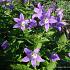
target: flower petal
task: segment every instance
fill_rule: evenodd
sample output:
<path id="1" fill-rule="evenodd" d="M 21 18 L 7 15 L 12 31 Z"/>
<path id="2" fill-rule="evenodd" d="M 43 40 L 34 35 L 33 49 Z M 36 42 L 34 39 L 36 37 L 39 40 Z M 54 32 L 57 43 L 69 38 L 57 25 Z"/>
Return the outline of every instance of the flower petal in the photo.
<path id="1" fill-rule="evenodd" d="M 35 20 L 34 19 L 30 19 L 30 23 L 28 27 L 28 29 L 30 29 L 37 26 L 37 24 Z"/>
<path id="2" fill-rule="evenodd" d="M 40 50 L 40 48 L 36 48 L 34 51 L 34 53 L 38 53 Z"/>
<path id="3" fill-rule="evenodd" d="M 31 61 L 32 66 L 35 67 L 36 67 L 37 63 L 36 65 L 36 61 L 37 60 L 33 59 Z"/>
<path id="4" fill-rule="evenodd" d="M 45 24 L 46 33 L 48 31 L 49 27 L 49 23 Z"/>
<path id="5" fill-rule="evenodd" d="M 38 8 L 42 9 L 41 3 L 38 3 Z"/>
<path id="6" fill-rule="evenodd" d="M 59 57 L 58 54 L 54 53 L 53 53 L 51 55 L 51 59 L 53 62 L 61 59 Z"/>
<path id="7" fill-rule="evenodd" d="M 46 14 L 47 17 L 49 18 L 51 15 L 52 10 L 53 9 L 49 8 Z"/>
<path id="8" fill-rule="evenodd" d="M 44 25 L 44 21 L 40 20 L 42 21 L 39 21 L 39 25 L 42 26 Z"/>
<path id="9" fill-rule="evenodd" d="M 58 21 L 56 20 L 57 19 L 51 18 L 49 19 L 49 23 L 56 23 Z"/>
<path id="10" fill-rule="evenodd" d="M 66 25 L 66 22 L 60 22 L 58 23 L 62 26 Z"/>
<path id="11" fill-rule="evenodd" d="M 30 20 L 25 20 L 25 24 L 28 25 L 29 21 Z"/>
<path id="12" fill-rule="evenodd" d="M 57 15 L 60 19 L 60 22 L 62 20 L 63 16 L 63 9 L 58 8 L 56 11 Z"/>
<path id="13" fill-rule="evenodd" d="M 21 26 L 21 30 L 24 31 L 25 30 L 25 26 Z"/>
<path id="14" fill-rule="evenodd" d="M 14 18 L 15 23 L 16 22 L 20 22 L 20 19 L 18 18 Z"/>
<path id="15" fill-rule="evenodd" d="M 33 14 L 32 17 L 33 20 L 36 16 L 37 18 L 37 14 Z"/>
<path id="16" fill-rule="evenodd" d="M 46 60 L 43 59 L 38 55 L 36 60 L 39 62 L 44 62 Z"/>
<path id="17" fill-rule="evenodd" d="M 24 48 L 24 51 L 27 55 L 32 53 L 32 51 L 27 48 Z"/>
<path id="18" fill-rule="evenodd" d="M 37 13 L 39 13 L 39 9 L 38 8 L 34 8 L 34 12 Z"/>
<path id="19" fill-rule="evenodd" d="M 20 25 L 18 23 L 14 25 L 13 28 L 20 28 Z"/>
<path id="20" fill-rule="evenodd" d="M 43 17 L 42 13 L 38 13 L 40 14 L 37 14 L 37 17 L 41 20 Z"/>
<path id="21" fill-rule="evenodd" d="M 20 20 L 23 21 L 24 20 L 24 16 L 21 12 L 20 16 Z"/>
<path id="22" fill-rule="evenodd" d="M 22 60 L 23 62 L 27 62 L 31 60 L 26 56 L 26 58 L 25 56 Z"/>
<path id="23" fill-rule="evenodd" d="M 58 30 L 61 31 L 61 27 L 57 27 Z"/>

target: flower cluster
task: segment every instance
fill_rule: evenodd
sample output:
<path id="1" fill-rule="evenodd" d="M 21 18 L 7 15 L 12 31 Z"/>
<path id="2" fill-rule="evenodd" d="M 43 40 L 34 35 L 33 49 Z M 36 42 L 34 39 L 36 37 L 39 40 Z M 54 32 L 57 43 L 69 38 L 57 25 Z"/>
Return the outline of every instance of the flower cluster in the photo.
<path id="1" fill-rule="evenodd" d="M 60 32 L 63 25 L 64 27 L 65 22 L 62 21 L 63 15 L 63 10 L 59 8 L 57 8 L 54 12 L 54 7 L 51 8 L 51 6 L 47 11 L 44 9 L 44 5 L 43 7 L 39 2 L 37 6 L 37 7 L 34 8 L 34 14 L 33 14 L 31 19 L 27 19 L 27 20 L 24 19 L 24 15 L 21 13 L 19 18 L 14 18 L 14 21 L 18 23 L 16 24 L 15 24 L 13 28 L 18 28 L 22 30 L 22 31 L 26 29 L 30 29 L 37 26 L 38 23 L 39 26 L 44 26 L 46 30 L 46 33 L 50 27 L 52 27 L 58 29 Z M 37 21 L 35 18 L 39 19 L 40 21 L 39 20 L 37 24 Z M 51 15 L 54 13 L 56 15 Z"/>
<path id="2" fill-rule="evenodd" d="M 60 32 L 62 28 L 63 25 L 64 27 L 65 22 L 62 20 L 63 16 L 63 10 L 59 8 L 55 8 L 55 6 L 50 7 L 47 11 L 44 9 L 44 5 L 43 7 L 39 2 L 37 6 L 37 7 L 34 8 L 34 14 L 33 14 L 31 19 L 24 19 L 24 16 L 21 12 L 19 18 L 14 18 L 14 21 L 17 23 L 12 27 L 14 28 L 18 28 L 22 30 L 23 32 L 25 29 L 29 29 L 39 26 L 37 25 L 41 26 L 44 26 L 46 31 L 47 32 L 50 27 L 58 29 Z M 28 48 L 24 48 L 24 53 L 25 51 L 26 55 L 22 60 L 23 62 L 27 62 L 31 61 L 32 66 L 34 67 L 38 66 L 40 62 L 44 62 L 45 60 L 41 58 L 39 54 L 40 48 L 37 48 L 33 51 L 29 50 Z M 60 58 L 57 53 L 52 53 L 50 56 L 51 61 L 56 62 L 54 61 L 60 60 Z M 70 54 L 68 54 L 69 55 L 70 57 Z M 36 18 L 38 19 L 35 19 Z"/>
<path id="3" fill-rule="evenodd" d="M 34 51 L 27 49 L 29 48 L 24 48 L 24 52 L 25 52 L 27 56 L 25 56 L 22 60 L 22 62 L 27 62 L 31 61 L 32 66 L 34 67 L 39 66 L 40 61 L 41 62 L 45 62 L 45 60 L 41 58 L 39 54 L 40 48 L 36 48 Z M 59 57 L 58 54 L 54 53 L 53 53 L 50 55 L 50 59 L 54 62 L 61 59 Z"/>

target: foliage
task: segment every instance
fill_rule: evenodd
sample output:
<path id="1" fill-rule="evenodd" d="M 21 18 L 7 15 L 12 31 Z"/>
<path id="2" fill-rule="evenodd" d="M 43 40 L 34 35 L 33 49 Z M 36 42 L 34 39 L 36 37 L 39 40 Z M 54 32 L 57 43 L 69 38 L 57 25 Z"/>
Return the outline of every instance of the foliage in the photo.
<path id="1" fill-rule="evenodd" d="M 27 70 L 53 70 L 57 68 L 58 67 L 70 67 L 70 57 L 67 56 L 67 53 L 70 52 L 70 40 L 68 39 L 67 38 L 66 34 L 63 30 L 63 32 L 59 32 L 59 31 L 53 28 L 50 28 L 47 33 L 44 28 L 40 27 L 34 28 L 31 29 L 33 30 L 27 30 L 27 29 L 24 31 L 19 30 L 21 29 L 14 29 L 13 27 L 15 23 L 13 19 L 13 18 L 18 17 L 20 13 L 23 13 L 25 17 L 25 19 L 30 19 L 32 15 L 34 12 L 33 13 L 34 7 L 34 5 L 33 4 L 35 0 L 31 0 L 31 2 L 22 3 L 22 2 L 18 0 L 20 2 L 16 2 L 15 0 L 13 0 L 12 4 L 14 5 L 14 9 L 11 10 L 10 8 L 3 8 L 1 3 L 0 5 L 0 46 L 2 45 L 3 41 L 7 40 L 9 44 L 9 47 L 6 49 L 4 50 L 1 46 L 0 49 L 0 70 Z M 24 51 L 23 51 L 25 47 L 30 48 L 28 49 L 34 50 L 36 48 L 41 48 L 40 53 L 40 54 L 46 61 L 44 63 L 40 63 L 39 67 L 35 68 L 32 67 L 30 63 L 25 63 L 20 60 L 25 56 L 25 55 Z M 66 1 L 62 0 L 63 1 L 58 0 L 60 1 L 57 1 L 57 6 L 64 9 L 64 15 L 65 13 L 64 17 L 67 21 L 68 20 L 70 19 L 69 15 L 70 13 L 69 14 L 70 8 L 69 10 L 70 6 L 69 8 L 70 4 L 69 6 L 70 1 Z M 56 62 L 52 62 L 50 59 L 50 56 L 49 55 L 53 52 L 55 52 L 60 55 L 58 56 L 62 59 L 61 60 Z M 47 0 L 39 0 L 36 2 L 40 2 L 41 3 L 48 8 L 50 6 L 51 2 L 50 0 L 46 1 Z M 63 62 L 64 64 L 64 65 L 62 64 Z"/>

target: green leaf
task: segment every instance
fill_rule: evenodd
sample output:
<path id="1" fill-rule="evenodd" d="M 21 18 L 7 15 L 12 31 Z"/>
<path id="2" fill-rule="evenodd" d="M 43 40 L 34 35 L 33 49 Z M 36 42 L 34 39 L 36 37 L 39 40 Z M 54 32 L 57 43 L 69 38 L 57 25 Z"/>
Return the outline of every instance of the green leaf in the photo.
<path id="1" fill-rule="evenodd" d="M 67 39 L 65 34 L 66 33 L 62 34 L 57 43 L 59 49 L 60 47 L 60 49 L 64 48 L 67 42 Z"/>
<path id="2" fill-rule="evenodd" d="M 58 63 L 55 62 L 51 62 L 47 65 L 46 70 L 54 70 L 56 68 L 56 64 Z"/>
<path id="3" fill-rule="evenodd" d="M 22 64 L 13 64 L 12 66 L 11 64 L 12 70 L 34 70 Z"/>
<path id="4" fill-rule="evenodd" d="M 68 62 L 70 62 L 70 58 L 66 56 L 65 56 L 64 60 Z"/>

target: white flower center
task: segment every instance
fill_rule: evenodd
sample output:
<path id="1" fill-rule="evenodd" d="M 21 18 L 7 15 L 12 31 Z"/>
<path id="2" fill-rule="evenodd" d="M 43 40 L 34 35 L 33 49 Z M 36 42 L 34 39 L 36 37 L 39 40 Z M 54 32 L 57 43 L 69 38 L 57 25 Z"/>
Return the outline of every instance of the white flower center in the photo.
<path id="1" fill-rule="evenodd" d="M 44 21 L 46 24 L 48 21 L 48 19 L 46 17 Z"/>
<path id="2" fill-rule="evenodd" d="M 52 54 L 55 56 L 56 56 L 56 54 Z"/>
<path id="3" fill-rule="evenodd" d="M 21 26 L 25 26 L 25 22 L 23 21 L 21 24 Z"/>
<path id="4" fill-rule="evenodd" d="M 32 57 L 36 59 L 37 58 L 37 54 L 35 52 L 34 54 L 33 52 Z"/>

